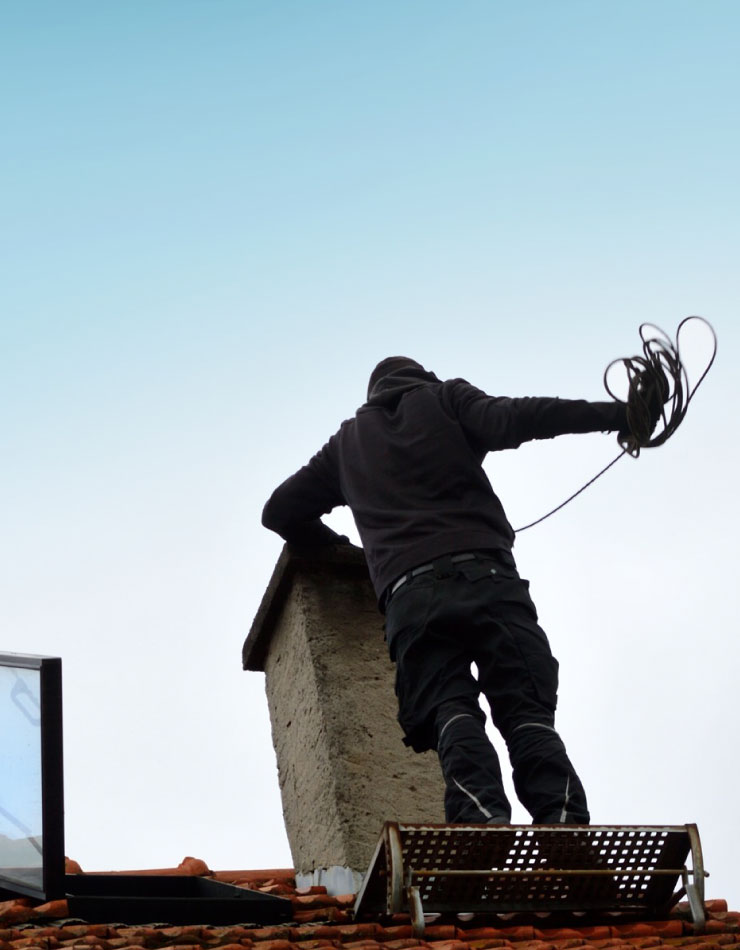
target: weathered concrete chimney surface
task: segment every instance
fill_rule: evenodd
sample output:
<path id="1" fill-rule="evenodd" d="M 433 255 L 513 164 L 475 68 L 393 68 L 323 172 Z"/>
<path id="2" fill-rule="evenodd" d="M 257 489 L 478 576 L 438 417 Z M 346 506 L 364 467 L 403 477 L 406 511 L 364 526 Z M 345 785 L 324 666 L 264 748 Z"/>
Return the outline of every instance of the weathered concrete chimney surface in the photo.
<path id="1" fill-rule="evenodd" d="M 443 822 L 443 782 L 435 753 L 415 754 L 403 745 L 394 690 L 394 671 L 383 637 L 382 622 L 361 549 L 349 545 L 299 552 L 285 545 L 243 648 L 244 669 L 264 671 L 286 828 L 297 873 L 304 875 L 331 868 L 347 868 L 361 873 L 366 870 L 385 820 Z"/>

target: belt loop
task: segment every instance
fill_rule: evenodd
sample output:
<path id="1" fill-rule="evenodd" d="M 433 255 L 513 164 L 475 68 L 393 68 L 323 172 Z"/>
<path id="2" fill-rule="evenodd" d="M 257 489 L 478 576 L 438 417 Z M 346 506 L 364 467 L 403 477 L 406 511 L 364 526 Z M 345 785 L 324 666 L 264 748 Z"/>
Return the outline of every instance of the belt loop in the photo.
<path id="1" fill-rule="evenodd" d="M 434 575 L 435 579 L 440 580 L 447 579 L 455 575 L 455 569 L 452 556 L 447 555 L 432 562 L 434 569 Z"/>

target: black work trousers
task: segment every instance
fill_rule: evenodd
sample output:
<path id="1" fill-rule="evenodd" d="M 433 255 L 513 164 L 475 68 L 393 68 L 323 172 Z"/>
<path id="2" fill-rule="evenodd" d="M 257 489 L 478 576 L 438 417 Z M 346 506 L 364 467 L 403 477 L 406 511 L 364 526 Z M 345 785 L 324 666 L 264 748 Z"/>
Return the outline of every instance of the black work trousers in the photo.
<path id="1" fill-rule="evenodd" d="M 517 796 L 536 823 L 589 823 L 586 795 L 554 725 L 557 696 L 558 668 L 528 592 L 528 582 L 519 578 L 513 558 L 508 552 L 480 553 L 473 559 L 453 563 L 451 556 L 434 561 L 434 569 L 409 578 L 386 603 L 386 633 L 392 658 L 395 662 L 399 717 L 406 743 L 419 752 L 434 748 L 439 756 L 446 787 L 445 806 L 447 822 L 509 823 L 512 811 L 504 790 L 498 757 L 485 731 L 485 718 L 478 701 L 482 692 L 490 705 L 493 722 L 507 744 Z M 478 670 L 477 680 L 470 668 L 473 662 Z"/>

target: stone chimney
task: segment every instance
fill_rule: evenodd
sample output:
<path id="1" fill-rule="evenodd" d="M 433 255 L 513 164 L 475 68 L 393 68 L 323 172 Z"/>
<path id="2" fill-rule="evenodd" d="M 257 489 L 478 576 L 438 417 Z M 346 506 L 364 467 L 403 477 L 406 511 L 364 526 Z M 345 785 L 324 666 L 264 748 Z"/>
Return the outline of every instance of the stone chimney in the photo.
<path id="1" fill-rule="evenodd" d="M 382 622 L 361 549 L 349 545 L 301 552 L 285 545 L 243 648 L 243 668 L 264 672 L 286 829 L 299 882 L 320 883 L 337 893 L 356 890 L 361 876 L 367 869 L 385 820 L 439 823 L 444 821 L 442 776 L 435 753 L 416 754 L 403 745 L 394 690 L 394 670 L 384 641 Z"/>

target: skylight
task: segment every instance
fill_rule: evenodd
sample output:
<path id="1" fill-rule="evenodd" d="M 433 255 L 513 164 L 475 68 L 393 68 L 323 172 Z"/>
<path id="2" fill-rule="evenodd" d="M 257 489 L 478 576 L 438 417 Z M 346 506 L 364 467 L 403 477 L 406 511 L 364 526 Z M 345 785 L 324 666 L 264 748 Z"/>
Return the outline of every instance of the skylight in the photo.
<path id="1" fill-rule="evenodd" d="M 64 885 L 61 659 L 19 654 L 0 654 L 0 777 L 0 888 L 45 900 L 63 895 Z"/>
<path id="2" fill-rule="evenodd" d="M 17 654 L 0 654 L 0 857 L 0 900 L 22 894 L 43 902 L 66 897 L 70 915 L 93 921 L 145 922 L 166 920 L 172 923 L 274 923 L 292 919 L 292 904 L 286 899 L 203 878 L 127 874 L 111 875 L 65 874 L 64 833 L 61 659 Z"/>

